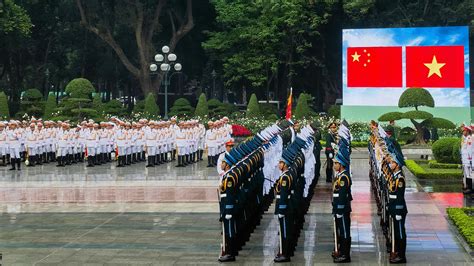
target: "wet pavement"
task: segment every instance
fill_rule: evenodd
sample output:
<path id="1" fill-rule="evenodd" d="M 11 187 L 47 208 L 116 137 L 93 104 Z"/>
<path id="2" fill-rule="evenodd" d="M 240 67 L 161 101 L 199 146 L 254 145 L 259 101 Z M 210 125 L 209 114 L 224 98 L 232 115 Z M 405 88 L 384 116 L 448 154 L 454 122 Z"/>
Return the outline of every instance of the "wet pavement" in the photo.
<path id="1" fill-rule="evenodd" d="M 175 168 L 170 164 L 149 169 L 140 164 L 125 168 L 116 168 L 110 165 L 89 168 L 79 165 L 63 168 L 58 168 L 48 165 L 37 168 L 24 168 L 20 173 L 12 173 L 0 167 L 0 251 L 3 255 L 3 265 L 78 265 L 157 264 L 161 265 L 204 264 L 217 264 L 221 240 L 218 216 L 216 184 L 217 176 L 214 168 L 206 168 L 204 162 L 187 168 Z M 474 265 L 472 259 L 463 248 L 455 231 L 445 218 L 446 206 L 472 206 L 472 201 L 468 200 L 459 193 L 426 193 L 413 176 L 407 173 L 408 185 L 406 197 L 409 212 L 406 223 L 408 239 L 407 256 L 410 265 Z M 370 192 L 368 176 L 368 162 L 362 155 L 353 160 L 353 208 L 351 229 L 352 233 L 352 265 L 373 265 L 386 264 L 388 260 L 374 200 Z M 333 247 L 330 185 L 321 181 L 317 186 L 292 263 L 296 265 L 333 264 L 330 254 Z M 277 225 L 272 205 L 237 258 L 237 263 L 252 265 L 264 265 L 271 264 L 278 246 Z"/>

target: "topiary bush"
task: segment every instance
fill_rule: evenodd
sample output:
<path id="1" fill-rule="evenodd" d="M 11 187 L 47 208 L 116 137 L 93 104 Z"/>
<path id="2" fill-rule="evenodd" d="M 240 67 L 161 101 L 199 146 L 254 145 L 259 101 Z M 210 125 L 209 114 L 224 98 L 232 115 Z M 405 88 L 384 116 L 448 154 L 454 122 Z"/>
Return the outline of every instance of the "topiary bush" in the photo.
<path id="1" fill-rule="evenodd" d="M 104 104 L 103 111 L 104 109 L 105 114 L 110 114 L 108 115 L 116 116 L 120 117 L 125 115 L 127 110 L 125 109 L 120 101 L 116 99 L 113 99 L 108 102 Z"/>
<path id="2" fill-rule="evenodd" d="M 66 93 L 67 93 L 73 98 L 90 98 L 92 94 L 92 93 L 96 92 L 94 87 L 90 81 L 84 78 L 77 78 L 72 80 L 67 84 L 67 85 L 65 89 Z"/>
<path id="3" fill-rule="evenodd" d="M 25 113 L 29 115 L 29 116 L 42 117 L 44 110 L 44 104 L 42 92 L 37 89 L 27 89 L 23 94 L 21 98 L 20 107 L 20 113 Z"/>
<path id="4" fill-rule="evenodd" d="M 309 100 L 311 100 L 311 94 L 301 93 L 298 98 L 297 103 L 294 114 L 295 119 L 299 119 L 297 120 L 303 119 L 303 118 L 312 116 L 314 113 L 311 109 L 308 103 Z"/>
<path id="5" fill-rule="evenodd" d="M 198 103 L 197 103 L 194 115 L 200 117 L 204 117 L 209 115 L 209 111 L 207 99 L 206 100 L 206 95 L 203 93 L 202 92 L 198 100 Z"/>
<path id="6" fill-rule="evenodd" d="M 48 96 L 45 106 L 44 115 L 42 116 L 46 119 L 50 119 L 53 117 L 53 113 L 56 111 L 57 105 L 56 101 L 56 97 L 55 95 L 50 93 Z"/>
<path id="7" fill-rule="evenodd" d="M 453 141 L 452 153 L 452 157 L 453 163 L 460 164 L 461 164 L 461 139 L 459 138 L 457 138 L 456 141 Z"/>
<path id="8" fill-rule="evenodd" d="M 256 117 L 261 116 L 258 100 L 256 95 L 253 93 L 250 98 L 247 108 L 246 115 L 247 118 L 252 118 Z"/>
<path id="9" fill-rule="evenodd" d="M 440 139 L 433 143 L 432 148 L 433 154 L 437 162 L 442 163 L 458 163 L 454 160 L 453 155 L 453 149 L 456 144 L 457 144 L 458 140 L 457 138 L 442 138 L 444 139 Z"/>
<path id="10" fill-rule="evenodd" d="M 174 103 L 170 110 L 169 115 L 172 116 L 187 117 L 191 116 L 194 112 L 194 109 L 186 98 L 178 98 Z"/>
<path id="11" fill-rule="evenodd" d="M 0 119 L 8 119 L 10 116 L 9 111 L 8 100 L 6 95 L 3 91 L 1 92 L 0 93 Z"/>
<path id="12" fill-rule="evenodd" d="M 144 107 L 144 113 L 148 118 L 153 119 L 157 118 L 159 116 L 160 112 L 160 110 L 157 104 L 156 105 L 156 100 L 154 95 L 153 93 L 149 93 L 146 98 L 145 100 Z"/>
<path id="13" fill-rule="evenodd" d="M 333 105 L 328 108 L 328 115 L 335 118 L 340 119 L 341 109 L 342 108 L 338 105 Z"/>

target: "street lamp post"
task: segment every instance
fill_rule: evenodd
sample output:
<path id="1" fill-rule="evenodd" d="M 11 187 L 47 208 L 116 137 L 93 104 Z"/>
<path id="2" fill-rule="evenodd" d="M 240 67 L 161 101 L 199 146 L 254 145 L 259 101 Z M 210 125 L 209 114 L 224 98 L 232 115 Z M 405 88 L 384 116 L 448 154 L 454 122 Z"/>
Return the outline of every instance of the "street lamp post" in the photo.
<path id="1" fill-rule="evenodd" d="M 168 120 L 168 88 L 171 78 L 174 74 L 178 73 L 182 70 L 182 66 L 180 63 L 176 63 L 177 56 L 173 53 L 170 53 L 170 48 L 167 46 L 163 46 L 162 49 L 163 54 L 156 54 L 154 58 L 155 61 L 160 64 L 159 68 L 164 74 L 165 96 L 165 113 L 164 118 Z M 158 65 L 153 62 L 150 66 L 150 72 L 158 72 Z M 175 72 L 169 75 L 169 73 L 173 68 Z"/>

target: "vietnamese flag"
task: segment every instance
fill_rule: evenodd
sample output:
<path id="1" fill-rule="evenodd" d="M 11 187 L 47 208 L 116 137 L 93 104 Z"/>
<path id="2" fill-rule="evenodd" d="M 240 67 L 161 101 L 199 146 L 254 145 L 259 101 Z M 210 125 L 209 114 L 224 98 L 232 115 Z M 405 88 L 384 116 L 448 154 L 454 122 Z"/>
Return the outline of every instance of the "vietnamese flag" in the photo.
<path id="1" fill-rule="evenodd" d="M 464 88 L 464 46 L 406 46 L 406 87 L 451 88 Z"/>
<path id="2" fill-rule="evenodd" d="M 402 87 L 402 47 L 396 46 L 391 47 L 347 47 L 347 87 Z"/>

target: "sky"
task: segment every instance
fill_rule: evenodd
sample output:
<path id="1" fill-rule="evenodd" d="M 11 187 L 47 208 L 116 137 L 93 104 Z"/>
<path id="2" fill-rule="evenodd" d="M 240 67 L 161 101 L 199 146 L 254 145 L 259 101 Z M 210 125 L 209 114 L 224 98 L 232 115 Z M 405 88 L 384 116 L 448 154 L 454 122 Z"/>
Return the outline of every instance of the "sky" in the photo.
<path id="1" fill-rule="evenodd" d="M 469 91 L 469 48 L 468 27 L 424 27 L 420 28 L 394 28 L 372 29 L 343 29 L 343 105 L 356 106 L 397 106 L 399 97 L 406 88 L 347 88 L 347 47 L 401 46 L 426 46 L 447 45 L 460 45 L 464 46 L 464 68 L 465 88 L 427 88 L 435 100 L 435 106 L 440 107 L 470 107 Z M 403 71 L 403 84 L 405 84 L 405 48 L 403 47 L 403 59 L 402 63 Z"/>

